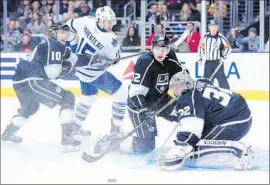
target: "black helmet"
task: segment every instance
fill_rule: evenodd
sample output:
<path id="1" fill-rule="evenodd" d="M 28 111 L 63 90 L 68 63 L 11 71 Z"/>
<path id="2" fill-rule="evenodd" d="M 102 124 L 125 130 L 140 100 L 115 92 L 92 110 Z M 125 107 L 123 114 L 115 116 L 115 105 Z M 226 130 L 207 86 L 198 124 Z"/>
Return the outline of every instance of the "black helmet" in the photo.
<path id="1" fill-rule="evenodd" d="M 152 46 L 167 47 L 170 45 L 170 41 L 168 37 L 164 35 L 158 35 L 154 37 L 152 41 Z"/>
<path id="2" fill-rule="evenodd" d="M 55 31 L 60 30 L 67 31 L 71 31 L 71 30 L 68 25 L 65 24 L 61 22 L 53 22 L 53 23 L 50 28 L 50 29 Z"/>

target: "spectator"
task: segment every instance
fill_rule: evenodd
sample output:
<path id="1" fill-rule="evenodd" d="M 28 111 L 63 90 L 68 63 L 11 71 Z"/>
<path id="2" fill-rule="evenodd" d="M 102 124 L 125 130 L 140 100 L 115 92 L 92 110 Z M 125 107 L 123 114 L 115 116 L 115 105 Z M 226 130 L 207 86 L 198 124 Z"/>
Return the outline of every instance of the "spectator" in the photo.
<path id="1" fill-rule="evenodd" d="M 190 52 L 190 50 L 188 44 L 185 42 L 183 42 L 178 45 L 172 45 L 171 48 L 176 52 Z M 178 41 L 179 37 L 180 38 L 178 34 L 174 34 L 173 37 L 170 42 L 172 44 Z"/>
<path id="2" fill-rule="evenodd" d="M 140 46 L 140 38 L 137 34 L 137 33 L 136 29 L 132 26 L 130 26 L 128 30 L 127 35 L 123 40 L 122 46 Z"/>
<path id="3" fill-rule="evenodd" d="M 37 13 L 41 15 L 41 16 L 44 14 L 40 14 L 40 5 L 39 1 L 33 1 L 32 5 L 32 9 L 30 14 L 29 17 L 32 18 L 34 13 Z"/>
<path id="4" fill-rule="evenodd" d="M 71 2 L 68 7 L 68 12 L 63 14 L 63 20 L 66 21 L 70 19 L 73 19 L 78 17 L 78 14 L 74 12 L 74 6 Z"/>
<path id="5" fill-rule="evenodd" d="M 8 23 L 8 30 L 7 37 L 3 35 L 1 35 L 1 39 L 3 42 L 6 38 L 8 42 L 7 50 L 6 51 L 12 52 L 16 51 L 17 47 L 20 43 L 21 34 L 18 30 L 15 29 L 15 20 L 10 20 Z"/>
<path id="6" fill-rule="evenodd" d="M 146 42 L 146 46 L 151 46 L 152 44 L 152 39 L 153 39 L 155 35 L 164 34 L 163 25 L 164 24 L 157 24 L 155 28 L 155 33 L 152 33 L 148 38 Z"/>
<path id="7" fill-rule="evenodd" d="M 71 1 L 73 4 L 75 9 L 74 12 L 80 14 L 81 12 L 81 4 L 87 4 L 86 1 L 87 0 L 77 0 L 75 1 Z"/>
<path id="8" fill-rule="evenodd" d="M 175 14 L 172 19 L 174 21 L 190 21 L 191 11 L 190 7 L 188 3 L 184 3 L 181 10 L 179 14 Z"/>
<path id="9" fill-rule="evenodd" d="M 62 14 L 68 12 L 69 2 L 68 0 L 61 0 L 60 5 L 60 14 L 64 15 Z"/>
<path id="10" fill-rule="evenodd" d="M 196 33 L 194 29 L 194 24 L 192 22 L 188 22 L 186 26 L 186 30 L 190 31 L 189 32 L 189 34 L 184 41 L 185 42 L 188 44 L 190 52 L 198 52 L 198 47 L 200 40 L 200 35 L 197 31 Z"/>
<path id="11" fill-rule="evenodd" d="M 243 45 L 240 45 L 239 43 L 239 39 L 243 38 L 244 37 L 239 31 L 238 27 L 234 26 L 235 27 L 232 27 L 230 31 L 227 35 L 228 36 L 226 36 L 230 45 L 231 45 L 232 51 L 236 51 L 238 52 L 243 51 Z"/>
<path id="12" fill-rule="evenodd" d="M 22 15 L 20 16 L 22 17 L 18 18 L 26 23 L 30 23 L 29 22 L 31 18 L 30 19 L 31 9 L 30 0 L 23 0 L 22 3 L 18 9 L 18 12 Z"/>
<path id="13" fill-rule="evenodd" d="M 161 6 L 161 11 L 156 13 L 157 18 L 156 18 L 158 23 L 160 23 L 162 21 L 170 21 L 171 17 L 171 16 L 168 10 L 167 5 L 165 5 L 165 4 Z"/>
<path id="14" fill-rule="evenodd" d="M 33 49 L 30 45 L 30 39 L 31 39 L 30 35 L 26 34 L 23 34 L 21 41 L 21 45 L 20 46 L 19 51 L 25 52 L 29 52 L 33 50 Z"/>
<path id="15" fill-rule="evenodd" d="M 40 14 L 38 13 L 33 13 L 33 16 L 31 21 L 27 26 L 26 28 L 30 30 L 33 34 L 45 34 L 46 30 L 46 26 L 45 25 L 41 20 Z"/>
<path id="16" fill-rule="evenodd" d="M 146 22 L 151 22 L 149 23 L 155 24 L 156 22 L 156 15 L 158 11 L 158 5 L 156 4 L 152 4 L 151 7 L 151 11 L 148 11 L 147 15 L 146 16 Z"/>
<path id="17" fill-rule="evenodd" d="M 40 13 L 41 11 L 42 15 L 47 15 L 52 11 L 53 3 L 54 5 L 54 0 L 41 0 L 42 7 L 40 9 Z"/>
<path id="18" fill-rule="evenodd" d="M 80 6 L 80 10 L 81 10 L 79 14 L 79 17 L 87 16 L 91 15 L 89 16 L 94 16 L 95 15 L 93 11 L 92 13 L 92 9 L 91 11 L 88 5 L 89 4 L 84 3 L 83 2 Z"/>
<path id="19" fill-rule="evenodd" d="M 16 20 L 15 23 L 15 29 L 18 30 L 22 35 L 23 31 L 23 30 L 20 25 L 20 22 Z"/>
<path id="20" fill-rule="evenodd" d="M 47 19 L 48 20 L 49 19 L 53 21 L 54 22 L 61 22 L 63 19 L 63 17 L 60 13 L 57 20 L 56 4 L 55 3 L 52 7 L 51 11 L 48 16 Z"/>
<path id="21" fill-rule="evenodd" d="M 169 10 L 174 12 L 179 10 L 180 8 L 181 10 L 181 0 L 165 0 L 164 3 L 165 4 L 167 5 Z"/>
<path id="22" fill-rule="evenodd" d="M 41 37 L 36 36 L 32 36 L 32 32 L 30 30 L 26 29 L 23 31 L 23 35 L 24 34 L 28 35 L 30 39 L 30 43 L 29 44 L 31 48 L 35 48 L 41 41 Z"/>
<path id="23" fill-rule="evenodd" d="M 246 50 L 250 52 L 258 52 L 260 48 L 260 38 L 261 37 L 257 36 L 257 32 L 256 28 L 252 27 L 248 30 L 249 35 L 248 36 L 241 39 L 239 39 L 239 44 L 246 46 L 247 49 Z"/>
<path id="24" fill-rule="evenodd" d="M 208 10 L 209 13 L 215 18 L 219 17 L 219 13 L 220 15 L 221 13 L 219 9 L 219 2 L 220 4 L 219 0 L 215 0 L 215 2 L 211 4 Z M 223 3 L 222 8 L 222 15 L 220 16 L 226 17 L 227 15 L 227 6 L 224 2 L 220 2 Z"/>
<path id="25" fill-rule="evenodd" d="M 196 21 L 201 22 L 201 3 L 199 2 L 197 2 L 195 7 L 192 8 L 191 12 L 192 12 L 190 17 L 190 21 Z"/>

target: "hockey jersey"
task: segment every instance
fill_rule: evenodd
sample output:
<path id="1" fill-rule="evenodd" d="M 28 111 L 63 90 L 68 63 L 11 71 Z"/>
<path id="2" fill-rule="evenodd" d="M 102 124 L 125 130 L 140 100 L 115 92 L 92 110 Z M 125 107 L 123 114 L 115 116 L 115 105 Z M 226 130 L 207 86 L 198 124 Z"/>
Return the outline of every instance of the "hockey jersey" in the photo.
<path id="1" fill-rule="evenodd" d="M 71 55 L 71 50 L 64 45 L 59 42 L 54 38 L 50 38 L 48 39 L 43 39 L 29 55 L 27 55 L 26 59 L 20 59 L 20 61 L 16 67 L 15 71 L 15 75 L 13 77 L 13 81 L 18 81 L 36 78 L 46 78 L 53 79 L 58 78 L 62 71 L 62 62 L 68 59 Z"/>
<path id="2" fill-rule="evenodd" d="M 221 88 L 213 86 L 212 82 L 206 79 L 200 79 L 195 82 L 195 87 L 191 90 L 183 94 L 179 97 L 173 114 L 176 115 L 177 121 L 190 117 L 195 117 L 199 119 L 203 120 L 205 128 L 214 126 L 225 123 L 246 119 L 250 117 L 251 113 L 245 100 L 240 95 L 226 89 Z"/>
<path id="3" fill-rule="evenodd" d="M 134 68 L 134 72 L 130 87 L 129 86 L 129 91 L 128 106 L 133 109 L 143 107 L 147 103 L 152 101 L 156 101 L 160 97 L 168 92 L 169 86 L 169 82 L 172 76 L 176 73 L 182 71 L 182 67 L 177 58 L 174 52 L 171 51 L 166 57 L 163 62 L 158 62 L 154 57 L 152 53 L 148 53 L 143 55 L 139 57 Z"/>
<path id="4" fill-rule="evenodd" d="M 112 32 L 107 32 L 99 27 L 94 17 L 84 16 L 84 17 L 73 19 L 68 21 L 67 24 L 72 30 L 78 34 L 78 40 L 77 44 L 76 53 L 81 54 L 87 54 L 94 55 L 98 54 L 106 57 L 110 60 L 117 60 L 120 56 L 121 50 L 115 34 Z M 81 81 L 88 82 L 92 82 L 105 72 L 105 70 L 95 67 L 88 65 L 89 66 L 77 67 L 76 70 L 76 74 Z"/>

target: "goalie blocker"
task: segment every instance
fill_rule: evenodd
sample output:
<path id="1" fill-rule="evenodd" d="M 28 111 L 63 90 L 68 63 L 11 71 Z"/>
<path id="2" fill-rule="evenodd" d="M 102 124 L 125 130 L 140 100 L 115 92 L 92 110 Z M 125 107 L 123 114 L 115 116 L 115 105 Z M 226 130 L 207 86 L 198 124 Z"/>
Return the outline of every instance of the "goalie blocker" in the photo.
<path id="1" fill-rule="evenodd" d="M 176 136 L 175 145 L 167 154 L 162 154 L 159 158 L 158 162 L 162 169 L 178 169 L 182 167 L 186 159 L 190 157 L 196 157 L 216 153 L 232 153 L 238 160 L 238 168 L 243 169 L 251 168 L 250 160 L 252 159 L 252 151 L 243 144 L 238 141 L 246 135 L 250 129 L 252 121 L 251 112 L 244 98 L 240 95 L 224 89 L 216 87 L 209 80 L 201 79 L 197 81 L 193 81 L 189 75 L 183 71 L 174 75 L 170 81 L 170 87 L 175 95 L 178 97 L 177 103 L 174 111 L 171 115 L 175 117 L 174 121 L 178 121 L 181 126 Z"/>

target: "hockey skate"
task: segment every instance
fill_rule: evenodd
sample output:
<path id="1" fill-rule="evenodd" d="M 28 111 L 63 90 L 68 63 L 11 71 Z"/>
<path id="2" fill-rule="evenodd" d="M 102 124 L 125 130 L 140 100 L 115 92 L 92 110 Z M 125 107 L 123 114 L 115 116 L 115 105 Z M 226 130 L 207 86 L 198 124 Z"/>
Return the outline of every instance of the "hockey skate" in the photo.
<path id="1" fill-rule="evenodd" d="M 22 142 L 22 138 L 18 136 L 15 135 L 15 132 L 18 132 L 16 131 L 20 128 L 18 128 L 12 124 L 11 124 L 7 126 L 4 132 L 1 137 L 2 141 L 6 143 L 13 143 L 17 144 Z"/>
<path id="2" fill-rule="evenodd" d="M 80 140 L 84 139 L 83 138 L 83 137 L 87 137 L 91 136 L 91 131 L 83 129 L 81 126 L 75 123 L 73 125 L 72 131 L 73 129 L 72 135 L 73 135 L 75 139 Z"/>
<path id="3" fill-rule="evenodd" d="M 122 136 L 121 134 L 121 130 L 120 126 L 115 126 L 111 120 L 111 125 L 110 134 L 108 135 L 104 135 L 104 136 L 99 138 L 94 148 L 94 153 L 96 154 L 101 153 L 109 149 L 110 148 L 112 143 L 116 143 L 119 142 Z M 115 152 L 119 152 L 120 150 L 120 144 L 110 149 Z"/>
<path id="4" fill-rule="evenodd" d="M 79 151 L 80 149 L 81 142 L 77 140 L 74 139 L 73 136 L 64 136 L 63 138 L 62 136 L 62 140 L 61 143 L 63 147 L 63 152 L 65 153 Z"/>
<path id="5" fill-rule="evenodd" d="M 63 148 L 62 152 L 66 153 L 68 152 L 72 152 L 79 151 L 80 149 L 81 141 L 79 141 L 75 139 L 74 140 L 73 131 L 72 124 L 66 124 L 62 125 L 62 138 L 61 143 L 63 147 Z"/>
<path id="6" fill-rule="evenodd" d="M 253 161 L 255 157 L 254 151 L 252 149 L 251 151 L 251 146 L 250 146 L 246 148 L 242 153 L 241 157 L 237 157 L 232 161 L 232 165 L 235 170 L 251 170 L 253 166 Z"/>
<path id="7" fill-rule="evenodd" d="M 11 135 L 5 134 L 6 135 L 3 134 L 1 139 L 2 139 L 3 142 L 7 142 L 16 143 L 17 144 L 22 142 L 22 138 L 18 136 L 14 135 L 16 134 Z"/>

